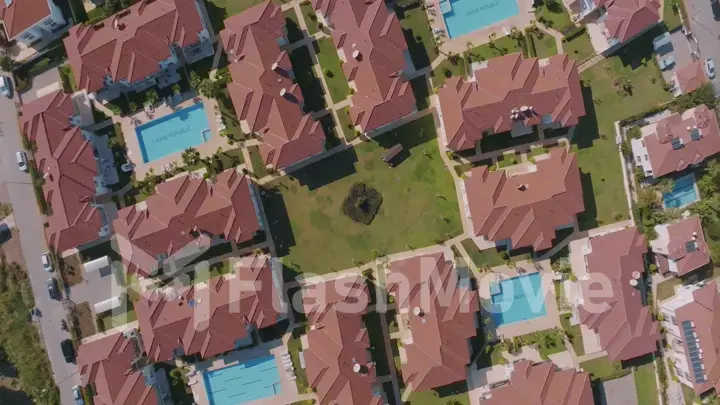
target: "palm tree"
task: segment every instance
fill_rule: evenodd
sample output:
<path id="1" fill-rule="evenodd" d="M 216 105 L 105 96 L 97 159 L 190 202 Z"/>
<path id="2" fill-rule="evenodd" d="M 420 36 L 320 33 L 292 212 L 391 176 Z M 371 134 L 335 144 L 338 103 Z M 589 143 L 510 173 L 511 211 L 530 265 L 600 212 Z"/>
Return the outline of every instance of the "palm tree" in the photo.
<path id="1" fill-rule="evenodd" d="M 158 102 L 159 98 L 158 94 L 155 90 L 151 88 L 146 94 L 147 102 L 152 105 L 154 105 Z"/>
<path id="2" fill-rule="evenodd" d="M 200 154 L 195 148 L 191 147 L 184 150 L 181 156 L 185 166 L 193 166 L 197 164 L 200 160 Z"/>
<path id="3" fill-rule="evenodd" d="M 495 48 L 495 44 L 494 42 L 497 36 L 495 32 L 492 32 L 489 36 L 489 40 L 488 44 L 491 48 Z"/>

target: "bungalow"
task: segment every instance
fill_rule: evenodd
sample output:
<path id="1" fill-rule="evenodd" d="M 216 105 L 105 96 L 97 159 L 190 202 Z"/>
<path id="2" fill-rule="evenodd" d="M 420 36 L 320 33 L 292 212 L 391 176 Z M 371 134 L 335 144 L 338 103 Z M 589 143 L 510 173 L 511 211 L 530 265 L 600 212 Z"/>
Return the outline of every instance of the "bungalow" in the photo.
<path id="1" fill-rule="evenodd" d="M 0 5 L 0 22 L 2 22 L 3 31 L 6 41 L 16 41 L 25 45 L 30 45 L 45 40 L 51 40 L 60 36 L 62 30 L 67 24 L 60 9 L 54 0 L 4 0 Z"/>
<path id="2" fill-rule="evenodd" d="M 654 226 L 658 237 L 650 242 L 650 247 L 655 256 L 659 270 L 663 273 L 672 273 L 677 276 L 684 276 L 710 263 L 709 249 L 705 239 L 699 216 L 694 215 L 671 224 L 665 224 Z"/>
<path id="3" fill-rule="evenodd" d="M 671 85 L 673 86 L 672 91 L 675 97 L 693 92 L 699 88 L 704 84 L 710 82 L 710 79 L 708 78 L 704 68 L 703 61 L 697 60 L 680 67 L 674 71 Z"/>

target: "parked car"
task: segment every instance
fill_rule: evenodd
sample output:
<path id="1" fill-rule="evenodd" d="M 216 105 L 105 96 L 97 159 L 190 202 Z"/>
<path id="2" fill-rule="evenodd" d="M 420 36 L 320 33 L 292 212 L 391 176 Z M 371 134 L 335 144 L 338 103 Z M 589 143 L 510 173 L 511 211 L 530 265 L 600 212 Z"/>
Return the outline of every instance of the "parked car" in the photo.
<path id="1" fill-rule="evenodd" d="M 28 166 L 27 154 L 23 151 L 20 151 L 16 152 L 16 158 L 18 166 L 21 171 L 28 172 L 29 169 Z"/>
<path id="2" fill-rule="evenodd" d="M 60 296 L 58 284 L 57 279 L 53 277 L 53 278 L 48 279 L 46 282 L 48 293 L 51 299 L 55 299 L 56 300 L 60 298 Z"/>
<path id="3" fill-rule="evenodd" d="M 82 393 L 82 389 L 79 385 L 75 385 L 72 389 L 73 400 L 74 399 L 76 403 L 76 405 L 84 405 L 85 403 Z"/>
<path id="4" fill-rule="evenodd" d="M 9 78 L 5 76 L 0 76 L 0 93 L 7 98 L 12 98 L 11 82 Z"/>
<path id="5" fill-rule="evenodd" d="M 713 79 L 715 78 L 715 65 L 713 60 L 709 58 L 705 60 L 704 64 L 705 72 L 708 77 L 708 78 Z"/>
<path id="6" fill-rule="evenodd" d="M 41 260 L 43 267 L 46 272 L 51 272 L 54 270 L 53 267 L 52 262 L 50 258 L 49 253 L 46 252 L 41 255 Z"/>
<path id="7" fill-rule="evenodd" d="M 675 59 L 673 55 L 667 57 L 660 60 L 660 66 L 661 70 L 666 70 L 670 68 L 675 64 Z"/>
<path id="8" fill-rule="evenodd" d="M 0 244 L 2 244 L 11 238 L 11 232 L 7 224 L 5 223 L 0 223 Z"/>
<path id="9" fill-rule="evenodd" d="M 65 361 L 69 363 L 73 363 L 75 360 L 75 352 L 73 344 L 71 340 L 69 339 L 64 339 L 60 344 L 61 348 Z"/>

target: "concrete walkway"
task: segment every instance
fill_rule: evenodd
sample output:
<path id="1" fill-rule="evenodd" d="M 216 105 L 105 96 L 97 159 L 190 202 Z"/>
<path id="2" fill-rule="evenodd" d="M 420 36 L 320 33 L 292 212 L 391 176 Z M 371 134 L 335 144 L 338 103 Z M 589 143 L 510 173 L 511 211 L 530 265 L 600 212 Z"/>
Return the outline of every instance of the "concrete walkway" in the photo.
<path id="1" fill-rule="evenodd" d="M 581 63 L 578 67 L 578 72 L 581 73 L 585 70 L 586 70 L 603 60 L 605 59 L 605 56 L 598 54 L 596 54 L 589 59 Z"/>

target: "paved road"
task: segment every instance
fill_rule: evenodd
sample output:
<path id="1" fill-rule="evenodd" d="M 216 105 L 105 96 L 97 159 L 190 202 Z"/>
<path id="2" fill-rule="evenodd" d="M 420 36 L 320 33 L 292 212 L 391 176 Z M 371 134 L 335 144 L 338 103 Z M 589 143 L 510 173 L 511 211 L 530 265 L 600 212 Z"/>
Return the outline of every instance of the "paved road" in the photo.
<path id="1" fill-rule="evenodd" d="M 61 330 L 60 322 L 65 316 L 65 311 L 59 301 L 51 300 L 48 296 L 45 285 L 48 275 L 42 268 L 39 258 L 41 254 L 47 250 L 42 221 L 30 181 L 29 175 L 18 170 L 15 159 L 15 152 L 22 148 L 22 144 L 13 101 L 0 97 L 0 182 L 6 183 L 13 209 L 16 226 L 20 229 L 20 240 L 37 306 L 41 313 L 40 322 L 42 335 L 45 341 L 56 382 L 60 388 L 63 405 L 74 405 L 71 393 L 71 387 L 81 382 L 75 364 L 66 363 L 60 350 L 59 341 L 70 337 L 68 333 Z"/>
<path id="2" fill-rule="evenodd" d="M 720 21 L 715 20 L 713 12 L 713 7 L 710 0 L 685 0 L 692 32 L 698 43 L 699 50 L 703 59 L 711 58 L 715 61 L 716 69 L 720 66 L 720 40 L 717 35 L 720 35 Z M 717 91 L 720 95 L 720 74 L 716 74 L 714 82 Z M 719 16 L 720 10 L 716 10 Z"/>

